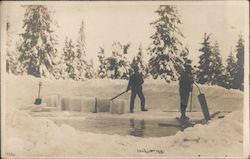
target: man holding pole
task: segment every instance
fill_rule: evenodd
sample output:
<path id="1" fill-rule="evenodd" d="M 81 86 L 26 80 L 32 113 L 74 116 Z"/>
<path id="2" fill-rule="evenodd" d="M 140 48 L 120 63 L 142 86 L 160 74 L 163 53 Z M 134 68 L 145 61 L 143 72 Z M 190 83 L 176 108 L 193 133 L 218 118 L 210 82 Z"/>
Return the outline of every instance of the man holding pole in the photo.
<path id="1" fill-rule="evenodd" d="M 186 116 L 186 109 L 188 104 L 189 96 L 189 95 L 192 90 L 193 79 L 192 78 L 192 74 L 191 69 L 192 71 L 191 65 L 186 65 L 184 70 L 181 72 L 179 80 L 179 88 L 180 102 L 181 118 L 182 120 L 186 120 L 190 119 Z"/>
<path id="2" fill-rule="evenodd" d="M 127 90 L 128 92 L 131 88 L 131 92 L 130 107 L 130 113 L 133 113 L 134 105 L 134 103 L 136 95 L 138 95 L 141 101 L 141 111 L 147 111 L 147 109 L 145 109 L 145 99 L 142 89 L 142 85 L 144 82 L 143 78 L 141 73 L 139 73 L 139 69 L 138 66 L 133 67 L 134 73 L 130 76 L 129 81 L 127 88 L 126 92 Z"/>

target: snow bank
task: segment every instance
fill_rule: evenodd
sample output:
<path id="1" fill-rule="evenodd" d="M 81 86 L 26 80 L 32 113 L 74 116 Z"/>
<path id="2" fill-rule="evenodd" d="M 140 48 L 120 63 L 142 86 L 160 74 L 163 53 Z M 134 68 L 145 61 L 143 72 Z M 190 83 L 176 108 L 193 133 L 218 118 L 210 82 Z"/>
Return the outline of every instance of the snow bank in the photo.
<path id="1" fill-rule="evenodd" d="M 25 77 L 7 76 L 6 96 L 7 98 L 6 105 L 7 129 L 6 127 L 7 152 L 14 153 L 16 157 L 32 157 L 36 156 L 43 157 L 54 156 L 59 157 L 104 156 L 108 157 L 113 156 L 133 157 L 140 156 L 201 156 L 217 156 L 221 157 L 228 156 L 241 156 L 243 147 L 243 118 L 242 108 L 243 106 L 243 93 L 235 90 L 227 90 L 219 87 L 209 86 L 201 86 L 201 90 L 206 94 L 207 100 L 210 110 L 229 110 L 234 112 L 228 115 L 223 119 L 219 119 L 212 121 L 207 125 L 196 125 L 195 127 L 186 129 L 184 132 L 178 132 L 175 136 L 156 138 L 139 138 L 131 136 L 126 136 L 97 134 L 86 132 L 80 132 L 67 125 L 58 126 L 45 117 L 32 117 L 24 111 L 20 111 L 20 109 L 28 108 L 33 105 L 34 99 L 37 98 L 38 85 L 39 81 L 43 82 L 41 92 L 42 98 L 57 94 L 61 96 L 84 96 L 92 98 L 97 97 L 100 99 L 109 99 L 126 89 L 127 81 L 123 80 L 114 81 L 110 80 L 93 80 L 84 82 L 66 81 L 61 80 L 56 81 L 31 77 Z M 178 91 L 178 84 L 174 83 L 170 85 L 160 81 L 150 81 L 145 80 L 144 89 L 146 100 L 146 106 L 152 108 L 145 117 L 154 116 L 153 112 L 157 109 L 161 110 L 178 110 L 179 106 Z M 118 98 L 128 102 L 130 93 L 128 93 Z M 195 98 L 193 98 L 193 109 L 199 110 L 199 106 Z M 194 88 L 194 96 L 198 93 L 196 88 Z M 136 105 L 139 109 L 138 99 Z M 52 105 L 56 104 L 51 100 Z"/>
<path id="2" fill-rule="evenodd" d="M 7 126 L 7 152 L 13 152 L 17 157 L 38 156 L 43 157 L 54 156 L 58 157 L 81 156 L 130 156 L 197 156 L 221 156 L 232 156 L 234 157 L 241 156 L 243 147 L 243 126 L 242 111 L 237 111 L 230 114 L 223 119 L 212 121 L 207 125 L 196 125 L 195 127 L 186 129 L 184 132 L 178 132 L 175 136 L 156 138 L 138 138 L 131 136 L 126 136 L 97 134 L 86 132 L 79 132 L 67 125 L 58 126 L 51 121 L 45 118 L 35 118 L 28 115 L 27 113 L 16 110 L 12 110 L 10 114 L 8 114 Z"/>
<path id="3" fill-rule="evenodd" d="M 157 149 L 155 148 L 162 149 L 167 154 L 181 154 L 185 156 L 203 156 L 224 157 L 228 156 L 239 157 L 242 155 L 243 145 L 243 115 L 242 111 L 237 111 L 232 113 L 225 117 L 225 119 L 220 120 L 212 121 L 207 125 L 199 125 L 201 124 L 196 125 L 192 128 L 188 128 L 183 132 L 179 132 L 174 136 L 169 137 L 162 139 L 157 142 L 159 142 L 157 146 L 153 145 L 152 147 L 151 145 L 147 146 L 147 149 Z"/>
<path id="4" fill-rule="evenodd" d="M 71 127 L 67 125 L 57 126 L 51 121 L 47 119 L 43 118 L 34 118 L 30 116 L 27 113 L 14 110 L 9 114 L 7 132 L 7 151 L 16 154 L 14 155 L 20 157 L 35 156 L 46 157 L 51 156 L 49 157 L 85 156 L 96 156 L 109 155 L 117 153 L 123 149 L 121 147 L 117 148 L 116 138 L 118 142 L 120 137 L 121 136 L 115 135 L 111 136 L 107 135 L 100 135 L 86 132 L 80 133 Z M 113 150 L 119 150 L 116 152 Z"/>
<path id="5" fill-rule="evenodd" d="M 116 80 L 106 79 L 102 80 L 98 79 L 88 80 L 84 82 L 79 82 L 67 80 L 52 80 L 36 78 L 31 76 L 19 76 L 7 75 L 7 104 L 16 107 L 21 108 L 29 106 L 33 104 L 35 98 L 37 98 L 38 89 L 38 85 L 41 80 L 42 84 L 41 93 L 41 98 L 43 99 L 52 95 L 69 96 L 83 96 L 92 98 L 103 99 L 110 99 L 118 94 L 122 92 L 126 89 L 128 81 L 124 80 Z M 143 89 L 146 101 L 146 108 L 165 110 L 179 110 L 179 89 L 177 81 L 169 84 L 162 80 L 145 80 Z M 215 86 L 200 86 L 201 90 L 206 96 L 207 101 L 210 111 L 231 111 L 239 109 L 243 107 L 243 92 L 236 90 L 228 90 L 221 87 Z M 198 89 L 194 86 L 193 90 L 192 99 L 192 109 L 196 111 L 201 111 L 197 97 L 198 93 Z M 127 103 L 129 103 L 130 96 L 130 92 L 128 92 L 116 99 L 126 100 Z M 138 99 L 136 99 L 135 104 L 135 109 L 140 109 L 140 104 Z"/>

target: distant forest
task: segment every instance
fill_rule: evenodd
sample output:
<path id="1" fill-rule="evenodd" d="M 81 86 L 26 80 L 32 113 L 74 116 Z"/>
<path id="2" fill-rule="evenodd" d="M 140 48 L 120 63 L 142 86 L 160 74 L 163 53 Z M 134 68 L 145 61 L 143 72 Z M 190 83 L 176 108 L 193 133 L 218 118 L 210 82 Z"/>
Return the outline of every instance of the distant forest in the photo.
<path id="1" fill-rule="evenodd" d="M 155 12 L 159 17 L 149 24 L 154 28 L 154 34 L 150 36 L 152 43 L 148 46 L 138 46 L 138 52 L 130 61 L 128 58 L 131 42 L 123 43 L 116 41 L 112 44 L 112 52 L 110 56 L 107 56 L 104 48 L 100 47 L 97 54 L 99 62 L 97 70 L 93 66 L 93 62 L 86 57 L 85 30 L 85 20 L 79 21 L 78 39 L 73 39 L 69 37 L 65 37 L 64 46 L 62 50 L 57 50 L 58 40 L 54 30 L 56 26 L 56 22 L 51 11 L 47 6 L 39 5 L 28 5 L 23 18 L 23 27 L 24 31 L 20 36 L 20 40 L 15 46 L 11 46 L 11 38 L 7 38 L 7 54 L 6 69 L 7 73 L 17 75 L 31 75 L 40 78 L 40 77 L 58 79 L 72 79 L 76 81 L 84 81 L 89 79 L 98 78 L 102 79 L 106 78 L 111 79 L 128 79 L 131 74 L 134 66 L 138 67 L 144 78 L 163 79 L 168 83 L 178 80 L 180 72 L 184 69 L 185 65 L 191 65 L 194 79 L 199 84 L 217 85 L 229 89 L 231 88 L 243 90 L 244 85 L 244 38 L 240 34 L 234 48 L 230 53 L 227 59 L 226 65 L 223 65 L 218 41 L 211 41 L 212 34 L 208 33 L 204 33 L 203 39 L 200 43 L 199 53 L 199 63 L 194 66 L 191 59 L 188 58 L 189 52 L 188 48 L 184 47 L 183 40 L 184 36 L 178 26 L 182 23 L 176 7 L 169 5 L 161 5 Z M 11 23 L 7 20 L 7 36 L 11 37 L 9 30 Z M 146 53 L 150 58 L 147 60 L 143 59 Z M 146 48 L 146 51 L 143 51 L 142 47 Z"/>

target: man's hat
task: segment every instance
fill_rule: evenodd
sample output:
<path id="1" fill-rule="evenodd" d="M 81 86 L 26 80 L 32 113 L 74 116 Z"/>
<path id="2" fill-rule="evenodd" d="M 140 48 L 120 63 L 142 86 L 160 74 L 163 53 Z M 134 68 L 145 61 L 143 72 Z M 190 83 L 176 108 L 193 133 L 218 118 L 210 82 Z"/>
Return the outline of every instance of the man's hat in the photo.
<path id="1" fill-rule="evenodd" d="M 192 70 L 192 66 L 188 64 L 189 65 L 185 65 L 185 70 L 187 71 L 191 71 Z"/>
<path id="2" fill-rule="evenodd" d="M 133 66 L 133 70 L 136 71 L 140 70 L 139 69 L 139 67 L 137 66 Z"/>

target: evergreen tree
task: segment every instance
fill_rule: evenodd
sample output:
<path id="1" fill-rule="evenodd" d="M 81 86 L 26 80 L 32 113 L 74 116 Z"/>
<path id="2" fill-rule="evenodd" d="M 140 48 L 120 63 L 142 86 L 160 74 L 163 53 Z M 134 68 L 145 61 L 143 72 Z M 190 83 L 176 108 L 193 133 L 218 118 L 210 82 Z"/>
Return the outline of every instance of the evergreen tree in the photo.
<path id="1" fill-rule="evenodd" d="M 116 79 L 120 78 L 121 75 L 119 74 L 118 69 L 118 60 L 114 54 L 110 57 L 108 57 L 106 58 L 107 70 L 107 77 L 112 79 Z"/>
<path id="2" fill-rule="evenodd" d="M 128 50 L 130 46 L 130 43 L 126 43 L 128 44 L 124 44 L 122 47 L 123 49 L 122 56 L 119 62 L 119 71 L 121 75 L 121 78 L 124 79 L 128 79 L 130 74 L 129 71 L 130 67 L 130 63 L 127 56 L 128 56 Z"/>
<path id="3" fill-rule="evenodd" d="M 225 69 L 226 73 L 226 88 L 232 88 L 236 89 L 235 77 L 237 74 L 237 66 L 235 58 L 233 55 L 233 52 L 231 51 L 227 59 L 227 65 Z"/>
<path id="4" fill-rule="evenodd" d="M 159 18 L 155 21 L 150 24 L 156 29 L 155 33 L 150 37 L 153 41 L 149 49 L 150 55 L 151 57 L 149 61 L 149 70 L 151 74 L 154 78 L 158 78 L 158 76 L 165 79 L 168 83 L 172 80 L 176 80 L 178 77 L 178 69 L 183 67 L 183 61 L 180 57 L 180 52 L 182 47 L 182 43 L 179 38 L 183 38 L 183 35 L 178 27 L 181 22 L 178 12 L 174 6 L 166 5 L 161 5 L 155 12 L 158 14 Z"/>
<path id="5" fill-rule="evenodd" d="M 122 46 L 120 42 L 116 42 L 112 44 L 112 56 L 111 56 L 106 59 L 107 67 L 107 74 L 108 78 L 115 79 L 117 79 L 121 77 L 121 75 L 119 71 L 118 72 L 119 66 L 119 62 L 122 56 L 121 52 L 122 48 Z"/>
<path id="6" fill-rule="evenodd" d="M 197 82 L 201 84 L 206 84 L 204 83 L 211 84 L 211 80 L 213 72 L 213 70 L 211 68 L 212 64 L 211 57 L 212 51 L 212 47 L 210 43 L 210 35 L 207 35 L 205 32 L 204 37 L 204 39 L 202 43 L 201 42 L 202 48 L 198 50 L 202 53 L 199 57 L 199 63 L 197 73 Z"/>
<path id="7" fill-rule="evenodd" d="M 140 45 L 138 49 L 138 53 L 137 54 L 133 59 L 131 64 L 131 68 L 136 66 L 140 69 L 139 70 L 143 75 L 145 77 L 147 76 L 146 67 L 143 61 L 142 52 L 142 46 Z"/>
<path id="8" fill-rule="evenodd" d="M 184 48 L 183 48 L 180 54 L 181 59 L 183 59 L 184 63 L 184 65 L 191 65 L 192 61 L 188 58 L 189 53 L 189 49 L 186 47 Z"/>
<path id="9" fill-rule="evenodd" d="M 7 50 L 6 63 L 6 71 L 7 73 L 11 73 L 17 75 L 22 73 L 22 71 L 20 67 L 20 63 L 18 61 L 18 53 L 17 55 L 18 51 L 17 49 L 18 45 L 17 47 L 18 44 L 13 44 L 12 38 L 12 33 L 10 32 L 10 28 L 11 26 L 9 21 L 7 21 L 6 26 L 7 31 L 6 46 Z"/>
<path id="10" fill-rule="evenodd" d="M 38 5 L 30 5 L 26 6 L 26 10 L 23 21 L 24 23 L 23 27 L 25 32 L 21 34 L 23 40 L 21 45 L 20 45 L 19 49 L 21 53 L 19 60 L 27 73 L 36 77 L 49 77 L 53 74 L 54 64 L 54 59 L 56 56 L 57 49 L 56 51 L 55 45 L 57 44 L 55 38 L 54 31 L 52 27 L 55 22 L 52 17 L 51 12 L 46 6 Z"/>
<path id="11" fill-rule="evenodd" d="M 79 73 L 78 66 L 77 53 L 75 51 L 75 47 L 71 39 L 68 39 L 66 36 L 65 43 L 65 47 L 63 49 L 63 56 L 62 58 L 64 66 L 63 67 L 63 73 L 61 74 L 66 74 L 66 78 L 70 78 L 74 80 L 79 80 Z"/>
<path id="12" fill-rule="evenodd" d="M 236 48 L 236 52 L 237 62 L 236 60 L 237 66 L 237 73 L 235 79 L 235 83 L 237 88 L 243 90 L 244 85 L 243 81 L 244 83 L 244 40 L 242 35 L 240 35 L 238 40 L 237 43 Z"/>
<path id="13" fill-rule="evenodd" d="M 88 63 L 85 50 L 85 38 L 86 40 L 85 33 L 85 25 L 83 20 L 82 19 L 81 26 L 79 32 L 79 37 L 77 41 L 76 47 L 77 53 L 77 69 L 79 73 L 78 78 L 80 80 L 85 80 L 87 77 L 88 79 L 93 77 L 93 69 L 90 63 Z"/>
<path id="14" fill-rule="evenodd" d="M 86 79 L 90 79 L 94 78 L 95 74 L 93 64 L 93 62 L 88 63 L 87 61 L 87 64 L 85 68 L 85 73 L 86 71 L 85 76 Z"/>
<path id="15" fill-rule="evenodd" d="M 211 63 L 210 68 L 211 66 L 211 84 L 216 84 L 220 86 L 224 86 L 224 85 L 226 81 L 224 72 L 224 68 L 222 64 L 222 61 L 220 53 L 219 46 L 218 42 L 217 41 L 214 44 L 213 48 L 212 46 L 212 52 L 210 57 Z"/>
<path id="16" fill-rule="evenodd" d="M 96 72 L 94 70 L 94 64 L 93 59 L 90 59 L 90 61 L 88 65 L 88 70 L 86 76 L 87 79 L 90 79 L 96 77 Z"/>
<path id="17" fill-rule="evenodd" d="M 100 63 L 98 68 L 98 72 L 96 73 L 98 73 L 98 77 L 102 79 L 106 77 L 107 77 L 107 70 L 106 59 L 105 55 L 104 48 L 100 47 L 100 52 L 99 50 L 98 55 L 99 63 Z"/>
<path id="18" fill-rule="evenodd" d="M 128 52 L 127 52 L 130 45 L 129 43 L 124 45 L 123 45 L 119 42 L 114 42 L 112 45 L 112 56 L 106 58 L 107 70 L 107 77 L 113 79 L 124 79 L 128 78 L 129 74 L 129 64 L 127 56 Z"/>

